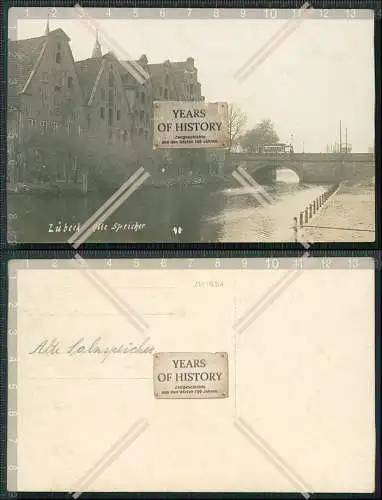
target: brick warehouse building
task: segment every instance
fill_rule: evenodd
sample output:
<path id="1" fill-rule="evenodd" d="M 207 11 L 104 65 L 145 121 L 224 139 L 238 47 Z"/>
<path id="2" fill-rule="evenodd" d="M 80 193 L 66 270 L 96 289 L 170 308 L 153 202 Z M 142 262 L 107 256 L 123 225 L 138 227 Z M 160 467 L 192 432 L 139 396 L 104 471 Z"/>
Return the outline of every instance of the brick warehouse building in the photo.
<path id="1" fill-rule="evenodd" d="M 82 61 L 74 61 L 69 38 L 62 29 L 50 31 L 48 25 L 44 36 L 22 40 L 8 41 L 8 136 L 9 140 L 8 183 L 44 183 L 72 185 L 81 185 L 86 192 L 88 183 L 114 177 L 116 182 L 130 174 L 141 164 L 152 169 L 157 168 L 152 148 L 152 117 L 154 100 L 204 100 L 193 59 L 189 58 L 183 62 L 166 62 L 159 64 L 150 64 L 144 54 L 137 62 L 150 77 L 142 83 L 138 82 L 122 63 L 111 53 L 103 54 L 97 37 L 91 57 Z M 172 153 L 160 151 L 157 156 L 168 160 Z"/>

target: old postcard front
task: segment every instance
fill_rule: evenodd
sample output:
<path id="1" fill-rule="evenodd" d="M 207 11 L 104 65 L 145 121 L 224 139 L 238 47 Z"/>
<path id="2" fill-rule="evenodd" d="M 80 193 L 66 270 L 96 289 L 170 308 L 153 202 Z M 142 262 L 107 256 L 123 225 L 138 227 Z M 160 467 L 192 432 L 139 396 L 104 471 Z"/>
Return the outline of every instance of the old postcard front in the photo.
<path id="1" fill-rule="evenodd" d="M 373 242 L 375 238 L 375 130 L 374 11 L 362 9 L 316 9 L 307 1 L 297 9 L 141 8 L 138 1 L 136 8 L 32 7 L 12 8 L 8 10 L 7 175 L 8 239 L 9 243 L 68 243 L 76 247 L 83 243 L 218 243 L 223 242 L 266 243 L 298 241 L 337 242 Z"/>
<path id="2" fill-rule="evenodd" d="M 372 492 L 374 488 L 375 447 L 374 264 L 371 259 L 309 259 L 132 259 L 11 261 L 9 268 L 8 472 L 7 487 L 9 491 L 71 492 L 75 499 L 83 492 L 190 491 L 291 492 L 309 495 L 315 492 Z"/>

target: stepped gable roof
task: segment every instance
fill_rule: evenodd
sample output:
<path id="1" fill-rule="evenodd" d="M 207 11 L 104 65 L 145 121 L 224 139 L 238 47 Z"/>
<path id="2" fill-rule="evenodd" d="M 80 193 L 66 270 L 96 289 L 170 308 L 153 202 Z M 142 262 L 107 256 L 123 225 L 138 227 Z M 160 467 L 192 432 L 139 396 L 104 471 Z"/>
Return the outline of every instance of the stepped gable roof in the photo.
<path id="1" fill-rule="evenodd" d="M 75 62 L 75 65 L 81 88 L 82 88 L 86 102 L 88 102 L 90 98 L 93 89 L 103 61 L 103 57 L 99 57 L 97 58 L 91 58 L 84 60 Z"/>
<path id="2" fill-rule="evenodd" d="M 121 74 L 124 85 L 131 88 L 140 86 L 146 82 L 146 76 L 140 71 L 140 67 L 150 78 L 150 73 L 149 69 L 150 65 L 147 64 L 147 57 L 144 55 L 137 60 L 126 60 L 120 62 L 121 68 Z M 137 80 L 134 73 L 136 73 L 142 77 L 142 82 Z M 128 69 L 131 68 L 131 70 Z"/>
<path id="3" fill-rule="evenodd" d="M 148 71 L 152 80 L 154 85 L 158 84 L 162 79 L 169 69 L 171 73 L 171 69 L 172 65 L 173 64 L 168 61 L 166 63 L 162 63 L 152 64 L 148 65 Z"/>
<path id="4" fill-rule="evenodd" d="M 176 79 L 183 78 L 184 73 L 188 71 L 195 71 L 194 64 L 194 60 L 191 58 L 189 58 L 185 61 L 179 61 L 171 62 L 168 60 L 162 63 L 148 65 L 149 71 L 153 78 L 154 79 L 161 78 L 168 70 Z"/>
<path id="5" fill-rule="evenodd" d="M 104 60 L 108 59 L 119 64 L 121 76 L 123 71 L 123 66 L 119 62 L 116 57 L 112 52 L 108 52 L 101 57 L 92 58 L 92 57 L 85 60 L 75 62 L 76 71 L 78 76 L 80 85 L 81 87 L 87 104 L 91 104 L 91 98 L 94 94 L 95 90 L 98 85 L 97 78 Z"/>
<path id="6" fill-rule="evenodd" d="M 126 69 L 125 65 L 131 65 L 139 74 L 139 70 L 135 68 L 138 63 L 150 76 L 153 81 L 160 79 L 168 71 L 178 79 L 182 78 L 185 71 L 190 70 L 195 70 L 194 65 L 194 58 L 189 58 L 185 61 L 171 62 L 168 60 L 161 63 L 147 63 L 147 57 L 144 55 L 137 60 L 131 61 L 123 61 L 122 65 L 124 69 L 123 76 L 124 83 L 129 86 L 139 86 L 140 84 L 130 72 Z"/>
<path id="7" fill-rule="evenodd" d="M 194 70 L 196 69 L 194 65 L 194 58 L 190 57 L 186 59 L 188 60 L 183 61 L 179 61 L 171 63 L 172 68 L 176 71 L 180 71 L 184 72 L 186 70 Z"/>
<path id="8" fill-rule="evenodd" d="M 183 70 L 187 67 L 187 62 L 179 61 L 181 62 L 171 62 L 168 60 L 166 61 L 161 63 L 149 64 L 148 67 L 150 72 L 153 76 L 160 75 L 161 75 L 167 70 L 173 71 L 174 70 L 178 71 Z"/>
<path id="9" fill-rule="evenodd" d="M 19 94 L 24 90 L 26 85 L 32 74 L 37 68 L 47 43 L 48 37 L 60 35 L 64 37 L 68 41 L 70 40 L 60 27 L 46 35 L 38 37 L 20 40 L 8 40 L 8 105 L 16 107 L 19 103 Z"/>
<path id="10" fill-rule="evenodd" d="M 148 67 L 154 71 L 162 71 L 167 67 L 171 69 L 179 70 L 183 70 L 187 68 L 193 67 L 194 62 L 193 58 L 188 58 L 187 60 L 183 61 L 173 61 L 167 60 L 161 63 L 149 64 Z"/>
<path id="11" fill-rule="evenodd" d="M 194 61 L 192 58 L 188 58 L 186 61 L 178 62 L 173 63 L 173 73 L 174 77 L 178 82 L 183 81 L 186 75 L 188 74 L 190 75 L 196 72 L 196 69 L 194 65 Z"/>
<path id="12" fill-rule="evenodd" d="M 8 44 L 8 105 L 13 106 L 17 106 L 19 99 L 19 94 L 24 88 L 37 62 L 40 55 L 45 47 L 47 39 L 47 35 L 39 37 L 25 40 L 9 41 Z"/>
<path id="13" fill-rule="evenodd" d="M 178 70 L 184 70 L 188 65 L 187 61 L 176 61 L 171 63 L 172 68 Z"/>
<path id="14" fill-rule="evenodd" d="M 149 70 L 152 75 L 157 75 L 162 74 L 165 68 L 164 63 L 157 63 L 155 64 L 149 64 L 148 67 Z"/>

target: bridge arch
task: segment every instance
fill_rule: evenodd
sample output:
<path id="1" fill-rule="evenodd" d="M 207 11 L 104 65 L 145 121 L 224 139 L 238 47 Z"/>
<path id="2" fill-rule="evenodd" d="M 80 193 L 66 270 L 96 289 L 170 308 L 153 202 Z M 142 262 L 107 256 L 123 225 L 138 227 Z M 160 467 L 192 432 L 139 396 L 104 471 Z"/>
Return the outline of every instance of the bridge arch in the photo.
<path id="1" fill-rule="evenodd" d="M 228 164 L 235 169 L 239 166 L 245 167 L 248 173 L 269 169 L 270 172 L 278 168 L 287 168 L 296 172 L 301 182 L 326 184 L 335 183 L 357 176 L 360 178 L 369 178 L 375 175 L 375 157 L 373 153 L 297 153 L 273 154 L 251 153 L 241 152 L 243 153 L 230 153 L 228 156 Z"/>
<path id="2" fill-rule="evenodd" d="M 304 180 L 304 172 L 303 165 L 299 163 L 295 162 L 279 162 L 275 161 L 265 162 L 254 162 L 249 160 L 245 162 L 248 173 L 254 175 L 258 172 L 267 170 L 272 171 L 281 169 L 285 169 L 293 171 L 298 177 L 300 183 Z"/>

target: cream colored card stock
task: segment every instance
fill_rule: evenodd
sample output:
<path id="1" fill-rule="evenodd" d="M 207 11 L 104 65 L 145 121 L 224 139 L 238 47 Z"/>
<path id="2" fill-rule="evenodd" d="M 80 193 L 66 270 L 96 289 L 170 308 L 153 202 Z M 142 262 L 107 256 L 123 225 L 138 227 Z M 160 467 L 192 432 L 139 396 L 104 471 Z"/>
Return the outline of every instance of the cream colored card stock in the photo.
<path id="1" fill-rule="evenodd" d="M 17 334 L 17 418 L 9 423 L 17 427 L 16 462 L 8 479 L 8 488 L 23 491 L 70 491 L 74 494 L 86 491 L 237 491 L 302 492 L 369 492 L 374 490 L 374 270 L 290 270 L 96 269 L 95 263 L 87 274 L 78 269 L 51 269 L 48 261 L 38 269 L 17 269 L 17 325 L 12 325 Z M 153 355 L 169 353 L 227 353 L 228 396 L 218 398 L 156 398 L 154 392 Z M 10 263 L 10 271 L 17 268 L 17 262 Z"/>

